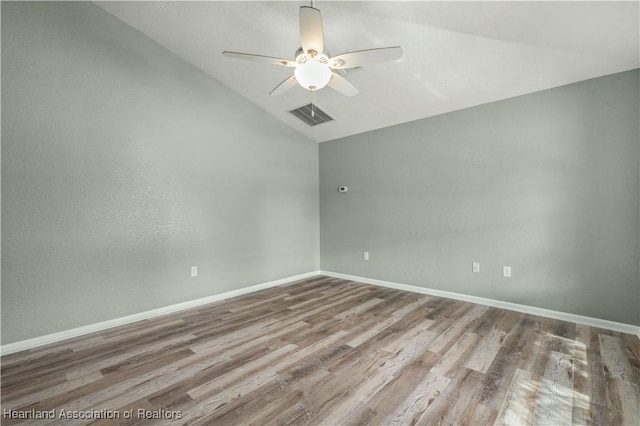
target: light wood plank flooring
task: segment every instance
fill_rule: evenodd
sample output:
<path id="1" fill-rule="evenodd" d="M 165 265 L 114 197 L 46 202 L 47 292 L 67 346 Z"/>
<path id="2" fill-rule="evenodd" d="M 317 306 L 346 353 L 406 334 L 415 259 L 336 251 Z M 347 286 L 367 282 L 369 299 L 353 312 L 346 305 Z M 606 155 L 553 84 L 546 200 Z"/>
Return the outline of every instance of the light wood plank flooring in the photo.
<path id="1" fill-rule="evenodd" d="M 572 424 L 639 425 L 640 340 L 635 336 L 463 302 L 325 277 L 317 277 L 189 310 L 2 357 L 2 424 L 215 424 L 406 425 L 415 424 L 518 425 L 533 424 L 564 425 Z M 115 417 L 119 419 L 59 419 L 62 412 L 66 417 L 81 416 Z M 33 419 L 43 413 L 53 413 L 54 419 Z M 31 416 L 27 420 L 10 417 Z"/>

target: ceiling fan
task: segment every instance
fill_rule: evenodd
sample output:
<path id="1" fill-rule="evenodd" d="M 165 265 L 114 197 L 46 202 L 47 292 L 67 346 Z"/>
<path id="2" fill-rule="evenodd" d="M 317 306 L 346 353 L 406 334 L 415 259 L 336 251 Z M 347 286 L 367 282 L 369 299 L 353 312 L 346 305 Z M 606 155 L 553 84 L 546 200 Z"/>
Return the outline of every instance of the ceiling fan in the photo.
<path id="1" fill-rule="evenodd" d="M 353 96 L 358 93 L 358 89 L 343 77 L 345 70 L 402 58 L 403 50 L 399 46 L 369 49 L 344 53 L 330 58 L 324 48 L 322 20 L 320 10 L 313 7 L 303 6 L 300 9 L 300 31 L 301 47 L 296 51 L 294 60 L 253 54 L 228 51 L 222 51 L 223 55 L 235 58 L 263 62 L 293 68 L 295 73 L 283 81 L 271 91 L 269 95 L 278 95 L 283 93 L 298 84 L 310 91 L 317 91 L 327 85 L 337 91 L 348 96 Z"/>

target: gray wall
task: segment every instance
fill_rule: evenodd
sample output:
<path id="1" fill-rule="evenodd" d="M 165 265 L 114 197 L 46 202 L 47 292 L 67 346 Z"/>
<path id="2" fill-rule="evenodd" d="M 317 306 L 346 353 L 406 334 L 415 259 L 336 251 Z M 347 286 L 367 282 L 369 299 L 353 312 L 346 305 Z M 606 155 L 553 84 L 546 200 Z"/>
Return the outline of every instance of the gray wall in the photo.
<path id="1" fill-rule="evenodd" d="M 318 269 L 323 269 L 514 302 L 640 325 L 639 237 L 639 71 L 623 73 L 321 144 L 318 158 L 318 146 L 107 13 L 89 3 L 2 3 L 2 340 L 4 344 Z M 318 161 L 320 165 L 320 215 L 322 260 L 319 264 Z M 512 279 L 501 278 L 502 264 L 514 267 Z M 189 278 L 189 266 L 199 265 L 199 278 Z M 481 274 L 471 274 L 472 261 L 481 261 Z M 338 194 L 337 185 L 350 185 L 348 194 Z M 364 250 L 371 252 L 371 261 L 361 259 Z"/>
<path id="2" fill-rule="evenodd" d="M 635 70 L 332 141 L 320 145 L 320 197 L 321 269 L 501 300 L 632 324 L 640 324 L 639 249 L 639 142 L 639 72 Z M 513 278 L 502 278 L 502 265 L 513 267 Z M 481 262 L 481 274 L 471 273 L 472 261 Z M 349 193 L 338 194 L 338 185 L 349 185 Z M 363 261 L 363 251 L 370 251 L 370 261 Z"/>
<path id="3" fill-rule="evenodd" d="M 4 344 L 319 269 L 318 146 L 290 128 L 91 3 L 24 3 L 2 2 L 2 344 Z M 191 265 L 199 266 L 199 277 L 189 278 Z"/>

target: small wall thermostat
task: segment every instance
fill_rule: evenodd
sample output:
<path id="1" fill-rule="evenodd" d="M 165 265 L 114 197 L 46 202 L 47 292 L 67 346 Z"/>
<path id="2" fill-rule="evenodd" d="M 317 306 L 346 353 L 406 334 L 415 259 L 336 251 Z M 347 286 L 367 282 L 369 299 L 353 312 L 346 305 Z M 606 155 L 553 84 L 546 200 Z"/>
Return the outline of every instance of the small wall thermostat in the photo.
<path id="1" fill-rule="evenodd" d="M 338 190 L 342 193 L 346 193 L 348 191 L 348 187 L 346 186 L 339 186 Z"/>

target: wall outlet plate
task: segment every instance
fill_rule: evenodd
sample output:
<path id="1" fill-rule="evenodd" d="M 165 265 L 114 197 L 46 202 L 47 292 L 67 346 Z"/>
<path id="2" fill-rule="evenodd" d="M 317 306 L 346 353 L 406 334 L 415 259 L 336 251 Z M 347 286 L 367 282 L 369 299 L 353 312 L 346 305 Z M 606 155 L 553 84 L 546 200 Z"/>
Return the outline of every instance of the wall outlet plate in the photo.
<path id="1" fill-rule="evenodd" d="M 198 273 L 198 267 L 196 266 L 192 266 L 190 270 L 191 277 L 197 277 Z"/>
<path id="2" fill-rule="evenodd" d="M 479 273 L 480 271 L 480 263 L 476 262 L 473 262 L 472 265 L 472 271 L 475 273 Z"/>
<path id="3" fill-rule="evenodd" d="M 503 276 L 506 277 L 511 277 L 512 275 L 512 268 L 509 266 L 503 266 Z"/>

